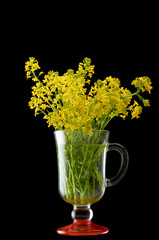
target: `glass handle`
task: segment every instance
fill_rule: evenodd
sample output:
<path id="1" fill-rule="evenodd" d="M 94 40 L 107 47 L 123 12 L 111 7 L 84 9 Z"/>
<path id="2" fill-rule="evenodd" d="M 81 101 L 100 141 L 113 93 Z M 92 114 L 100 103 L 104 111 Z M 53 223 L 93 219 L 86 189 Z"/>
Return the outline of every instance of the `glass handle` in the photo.
<path id="1" fill-rule="evenodd" d="M 113 177 L 109 179 L 106 179 L 106 187 L 113 186 L 117 184 L 121 181 L 125 174 L 127 170 L 129 162 L 129 156 L 127 150 L 121 145 L 117 143 L 109 143 L 108 147 L 108 151 L 116 151 L 120 153 L 121 157 L 121 163 L 120 168 L 116 176 Z"/>

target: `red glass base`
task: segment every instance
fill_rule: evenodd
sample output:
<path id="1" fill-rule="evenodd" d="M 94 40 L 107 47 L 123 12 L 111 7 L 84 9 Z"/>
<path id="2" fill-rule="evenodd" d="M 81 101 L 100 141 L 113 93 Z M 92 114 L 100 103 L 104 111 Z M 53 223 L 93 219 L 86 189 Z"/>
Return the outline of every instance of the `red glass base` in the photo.
<path id="1" fill-rule="evenodd" d="M 109 232 L 109 229 L 106 227 L 100 226 L 93 223 L 89 220 L 87 221 L 75 221 L 71 224 L 67 226 L 57 229 L 57 233 L 61 235 L 78 236 L 98 235 L 105 234 Z"/>

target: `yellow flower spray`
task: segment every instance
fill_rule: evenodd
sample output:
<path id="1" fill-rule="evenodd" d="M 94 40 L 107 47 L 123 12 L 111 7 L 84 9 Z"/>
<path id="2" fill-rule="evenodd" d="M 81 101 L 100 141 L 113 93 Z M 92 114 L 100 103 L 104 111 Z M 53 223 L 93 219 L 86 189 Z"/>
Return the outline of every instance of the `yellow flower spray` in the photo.
<path id="1" fill-rule="evenodd" d="M 70 69 L 60 77 L 59 72 L 51 71 L 44 75 L 44 74 L 40 69 L 38 62 L 35 58 L 32 57 L 26 62 L 25 67 L 26 75 L 27 79 L 31 78 L 36 83 L 32 88 L 32 96 L 28 106 L 35 111 L 35 116 L 42 113 L 47 121 L 48 126 L 52 126 L 57 130 L 73 130 L 86 132 L 92 135 L 94 129 L 103 130 L 112 118 L 117 117 L 126 118 L 130 112 L 132 118 L 139 118 L 142 111 L 142 106 L 137 101 L 132 99 L 136 96 L 145 107 L 151 106 L 148 99 L 144 99 L 141 95 L 142 92 L 147 91 L 150 95 L 152 88 L 150 78 L 146 76 L 144 77 L 139 77 L 132 81 L 132 85 L 136 87 L 136 92 L 133 93 L 126 88 L 122 87 L 119 78 L 107 77 L 103 80 L 99 80 L 92 85 L 88 93 L 87 87 L 91 82 L 92 75 L 94 74 L 94 65 L 91 65 L 91 58 L 85 58 L 81 64 L 80 62 L 76 73 L 74 70 Z"/>
<path id="2" fill-rule="evenodd" d="M 80 205 L 86 205 L 97 201 L 96 190 L 96 184 L 99 188 L 104 189 L 105 180 L 100 173 L 99 166 L 100 158 L 106 146 L 99 143 L 101 131 L 97 135 L 93 135 L 94 130 L 104 130 L 111 119 L 115 117 L 120 117 L 124 119 L 130 114 L 132 118 L 139 118 L 142 112 L 142 108 L 137 99 L 146 107 L 150 106 L 149 99 L 144 99 L 141 93 L 145 91 L 151 94 L 151 80 L 147 77 L 139 77 L 132 81 L 132 85 L 134 85 L 137 90 L 133 93 L 126 88 L 122 87 L 119 79 L 109 76 L 103 80 L 99 80 L 90 86 L 88 91 L 87 87 L 91 82 L 92 75 L 94 74 L 94 65 L 91 65 L 91 59 L 86 58 L 80 63 L 76 72 L 70 69 L 61 76 L 56 71 L 50 71 L 45 75 L 40 69 L 38 62 L 35 58 L 30 58 L 25 65 L 26 75 L 27 79 L 31 78 L 35 84 L 32 88 L 32 96 L 29 102 L 29 107 L 35 111 L 35 116 L 42 113 L 49 126 L 53 126 L 57 130 L 69 130 L 65 146 L 62 146 L 63 152 L 61 160 L 58 154 L 59 163 L 64 162 L 67 167 L 63 171 L 63 180 L 65 193 L 64 199 L 70 203 Z M 92 139 L 94 144 L 83 144 L 83 135 L 88 140 Z M 78 138 L 78 144 L 75 143 Z M 75 132 L 70 132 L 70 130 Z"/>

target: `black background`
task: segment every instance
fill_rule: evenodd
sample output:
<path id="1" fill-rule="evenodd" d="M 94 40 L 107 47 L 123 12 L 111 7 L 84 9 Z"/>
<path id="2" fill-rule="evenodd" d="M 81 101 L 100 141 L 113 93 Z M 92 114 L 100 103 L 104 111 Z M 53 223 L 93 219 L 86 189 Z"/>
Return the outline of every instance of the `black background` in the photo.
<path id="1" fill-rule="evenodd" d="M 21 77 L 24 81 L 24 109 L 23 142 L 24 158 L 20 163 L 21 169 L 20 173 L 22 181 L 21 193 L 22 206 L 21 211 L 25 227 L 24 228 L 23 236 L 39 239 L 71 239 L 71 237 L 60 236 L 56 234 L 56 228 L 72 223 L 71 214 L 72 206 L 62 200 L 58 193 L 57 168 L 55 146 L 53 134 L 53 128 L 49 128 L 41 116 L 34 117 L 34 112 L 29 109 L 28 104 L 31 94 L 32 80 L 26 80 L 24 70 L 25 61 L 30 57 L 35 57 L 44 71 L 54 70 L 62 74 L 69 68 L 77 69 L 78 63 L 86 57 L 90 57 L 95 67 L 95 74 L 93 79 L 103 79 L 108 76 L 118 77 L 123 85 L 133 91 L 131 82 L 135 77 L 144 76 L 149 76 L 153 84 L 153 91 L 149 98 L 152 106 L 144 109 L 140 119 L 136 120 L 126 119 L 128 120 L 116 119 L 112 120 L 107 128 L 110 132 L 110 142 L 117 142 L 123 145 L 129 151 L 130 162 L 127 174 L 119 184 L 106 190 L 104 197 L 98 203 L 91 205 L 94 213 L 93 222 L 110 228 L 109 234 L 95 237 L 83 237 L 83 239 L 116 239 L 143 238 L 155 234 L 155 214 L 158 210 L 157 204 L 158 180 L 157 174 L 158 158 L 158 102 L 159 92 L 158 59 L 159 52 L 158 45 L 158 35 L 156 25 L 158 19 L 155 16 L 155 6 L 144 6 L 130 6 L 126 6 L 126 11 L 120 12 L 118 6 L 104 9 L 100 6 L 94 10 L 80 6 L 72 6 L 74 10 L 69 9 L 69 6 L 57 6 L 51 9 L 41 7 L 40 11 L 35 12 L 28 7 L 29 14 L 25 14 L 22 35 L 19 40 L 20 58 L 20 69 Z M 117 154 L 109 153 L 108 158 L 114 160 L 114 166 L 119 164 L 119 158 Z M 108 164 L 110 177 L 117 171 L 116 167 L 112 167 L 109 160 Z"/>

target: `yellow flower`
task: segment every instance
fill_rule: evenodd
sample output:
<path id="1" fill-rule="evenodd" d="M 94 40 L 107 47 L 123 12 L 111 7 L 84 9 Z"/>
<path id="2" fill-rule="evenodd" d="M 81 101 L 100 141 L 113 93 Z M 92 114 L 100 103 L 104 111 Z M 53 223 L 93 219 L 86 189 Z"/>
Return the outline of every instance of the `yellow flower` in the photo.
<path id="1" fill-rule="evenodd" d="M 136 88 L 141 89 L 142 92 L 147 91 L 148 91 L 150 95 L 152 88 L 151 83 L 152 85 L 152 83 L 149 77 L 145 76 L 143 77 L 139 77 L 132 81 L 132 86 L 133 84 Z"/>
<path id="2" fill-rule="evenodd" d="M 141 116 L 139 116 L 142 112 L 142 107 L 140 106 L 136 106 L 133 111 L 132 114 L 132 119 L 134 118 L 138 118 Z"/>
<path id="3" fill-rule="evenodd" d="M 139 118 L 141 113 L 142 113 L 142 107 L 140 106 L 139 105 L 135 100 L 134 103 L 134 104 L 130 106 L 131 113 L 132 117 L 132 119 L 135 118 Z"/>
<path id="4" fill-rule="evenodd" d="M 150 105 L 150 101 L 147 99 L 143 99 L 143 103 L 145 107 L 149 107 Z"/>
<path id="5" fill-rule="evenodd" d="M 126 118 L 130 112 L 133 118 L 138 118 L 142 112 L 142 107 L 135 101 L 131 104 L 133 97 L 138 97 L 145 107 L 150 106 L 149 100 L 142 97 L 140 92 L 148 91 L 150 93 L 152 88 L 151 81 L 148 77 L 139 77 L 132 81 L 132 84 L 137 88 L 137 92 L 133 93 L 126 88 L 121 87 L 121 83 L 119 79 L 111 76 L 107 77 L 103 80 L 99 80 L 92 85 L 89 92 L 88 91 L 86 85 L 91 83 L 90 79 L 94 73 L 94 65 L 91 65 L 91 59 L 86 58 L 80 63 L 76 72 L 70 68 L 67 72 L 60 76 L 58 72 L 50 71 L 42 77 L 44 73 L 41 71 L 37 76 L 36 71 L 40 69 L 38 62 L 35 58 L 29 58 L 25 65 L 26 77 L 31 78 L 34 83 L 32 90 L 32 96 L 29 102 L 29 107 L 35 111 L 35 116 L 40 113 L 44 114 L 44 118 L 47 122 L 48 126 L 53 126 L 56 130 L 60 130 L 64 129 L 74 131 L 83 131 L 91 135 L 93 134 L 93 129 L 104 129 L 112 118 L 117 117 Z"/>
<path id="6" fill-rule="evenodd" d="M 25 64 L 25 71 L 27 72 L 26 75 L 27 79 L 30 78 L 31 78 L 33 72 L 34 72 L 39 69 L 40 69 L 38 62 L 35 58 L 31 57 L 30 56 L 29 61 L 28 60 Z"/>

